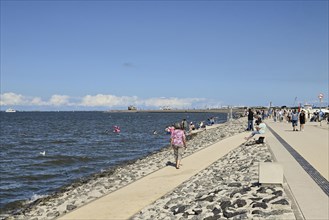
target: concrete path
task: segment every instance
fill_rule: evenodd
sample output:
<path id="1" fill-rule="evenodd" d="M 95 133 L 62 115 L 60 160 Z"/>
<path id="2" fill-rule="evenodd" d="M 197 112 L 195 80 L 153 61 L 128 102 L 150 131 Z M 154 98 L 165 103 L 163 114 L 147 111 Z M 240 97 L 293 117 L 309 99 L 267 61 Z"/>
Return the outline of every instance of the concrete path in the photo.
<path id="1" fill-rule="evenodd" d="M 83 219 L 128 219 L 143 208 L 160 198 L 160 197 L 173 190 L 179 185 L 210 165 L 229 152 L 243 143 L 246 133 L 242 133 L 223 140 L 217 143 L 195 153 L 187 157 L 182 159 L 183 167 L 178 170 L 171 166 L 163 168 L 116 191 L 94 201 L 65 215 L 60 217 L 61 220 L 76 219 L 82 220 Z"/>
<path id="2" fill-rule="evenodd" d="M 322 220 L 329 220 L 329 200 L 328 193 L 329 189 L 328 176 L 329 163 L 328 144 L 328 125 L 324 124 L 320 127 L 318 123 L 307 123 L 304 132 L 300 132 L 292 131 L 291 123 L 276 123 L 268 120 L 266 123 L 273 132 L 266 132 L 266 139 L 277 161 L 283 165 L 285 179 L 291 191 L 292 196 L 301 212 L 301 216 L 297 216 L 297 219 Z M 316 170 L 312 169 L 313 166 Z"/>
<path id="3" fill-rule="evenodd" d="M 271 128 L 290 145 L 307 161 L 324 177 L 329 181 L 329 131 L 327 122 L 322 122 L 322 126 L 320 126 L 319 122 L 307 122 L 305 125 L 305 129 L 303 132 L 299 131 L 293 131 L 291 123 L 281 122 L 274 122 L 267 119 L 266 123 Z"/>

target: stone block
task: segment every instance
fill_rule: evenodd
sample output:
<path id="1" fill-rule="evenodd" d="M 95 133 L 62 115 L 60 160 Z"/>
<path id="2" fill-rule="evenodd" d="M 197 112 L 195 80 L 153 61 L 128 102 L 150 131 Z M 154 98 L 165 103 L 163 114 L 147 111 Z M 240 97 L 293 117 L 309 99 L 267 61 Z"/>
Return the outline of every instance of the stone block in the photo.
<path id="1" fill-rule="evenodd" d="M 264 184 L 283 184 L 283 168 L 281 164 L 277 163 L 264 162 L 260 162 L 259 165 L 259 183 Z"/>

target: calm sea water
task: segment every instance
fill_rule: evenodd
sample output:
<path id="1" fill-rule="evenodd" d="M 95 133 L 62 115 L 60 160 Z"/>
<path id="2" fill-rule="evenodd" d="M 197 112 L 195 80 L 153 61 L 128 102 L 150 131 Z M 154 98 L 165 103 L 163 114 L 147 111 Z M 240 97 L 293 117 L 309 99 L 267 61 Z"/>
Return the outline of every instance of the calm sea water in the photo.
<path id="1" fill-rule="evenodd" d="M 6 209 L 19 206 L 20 202 L 35 197 L 48 194 L 63 186 L 73 182 L 81 178 L 125 162 L 125 161 L 140 158 L 164 147 L 169 143 L 169 136 L 164 132 L 165 127 L 184 118 L 189 121 L 199 122 L 213 116 L 217 118 L 218 123 L 226 121 L 226 114 L 220 113 L 114 113 L 92 112 L 23 112 L 9 113 L 1 112 L 0 165 L 1 169 L 0 190 L 0 208 L 2 212 Z M 114 124 L 120 126 L 121 132 L 117 134 L 112 132 Z M 156 135 L 152 134 L 155 129 L 159 133 Z M 45 151 L 45 155 L 40 154 Z"/>

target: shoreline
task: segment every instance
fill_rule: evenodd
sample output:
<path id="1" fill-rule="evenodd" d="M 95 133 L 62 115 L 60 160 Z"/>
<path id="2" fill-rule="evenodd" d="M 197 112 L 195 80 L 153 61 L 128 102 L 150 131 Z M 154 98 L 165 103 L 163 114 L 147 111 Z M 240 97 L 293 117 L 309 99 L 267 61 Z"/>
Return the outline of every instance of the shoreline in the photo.
<path id="1" fill-rule="evenodd" d="M 241 145 L 226 154 L 208 167 L 181 184 L 177 185 L 174 190 L 164 195 L 135 214 L 130 218 L 135 220 L 144 219 L 205 219 L 209 220 L 216 219 L 294 219 L 298 218 L 298 213 L 288 185 L 284 181 L 284 185 L 262 185 L 258 183 L 258 162 L 273 162 L 277 161 L 272 153 L 268 144 L 256 144 L 252 141 L 252 144 Z M 173 154 L 170 147 L 164 146 L 163 148 L 144 157 L 91 176 L 87 179 L 74 183 L 59 192 L 36 201 L 19 213 L 8 215 L 6 219 L 31 219 L 35 220 L 63 218 L 68 213 L 124 187 L 167 166 L 172 166 Z M 239 118 L 216 126 L 196 134 L 188 141 L 188 150 L 184 153 L 184 158 L 215 144 L 229 137 L 244 134 L 247 122 L 246 118 Z"/>
<path id="2" fill-rule="evenodd" d="M 129 161 L 100 173 L 93 174 L 85 178 L 78 180 L 67 186 L 64 186 L 54 193 L 38 199 L 25 205 L 22 209 L 7 213 L 8 214 L 3 213 L 0 219 L 22 219 L 26 218 L 43 219 L 53 219 L 72 210 L 125 186 L 137 180 L 168 165 L 168 161 L 173 160 L 173 154 L 170 147 L 164 146 L 163 148 L 144 157 L 133 161 Z M 189 142 L 190 146 L 183 157 L 185 157 L 214 143 L 222 139 L 244 131 L 244 126 L 238 121 L 244 119 L 238 119 L 231 122 L 227 122 L 220 124 L 218 124 L 216 128 L 203 131 L 193 135 L 193 136 Z M 218 135 L 213 135 L 217 132 L 218 130 Z M 226 129 L 219 129 L 223 127 Z"/>

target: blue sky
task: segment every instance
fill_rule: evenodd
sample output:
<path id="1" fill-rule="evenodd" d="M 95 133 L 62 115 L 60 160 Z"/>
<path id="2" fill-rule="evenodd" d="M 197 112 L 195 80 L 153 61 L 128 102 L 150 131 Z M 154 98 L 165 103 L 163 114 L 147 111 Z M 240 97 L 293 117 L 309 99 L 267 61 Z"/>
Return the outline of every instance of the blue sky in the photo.
<path id="1" fill-rule="evenodd" d="M 125 109 L 131 104 L 144 109 L 157 109 L 163 106 L 178 108 L 218 107 L 227 105 L 254 106 L 259 105 L 268 106 L 271 101 L 275 105 L 292 105 L 299 103 L 318 103 L 318 93 L 324 93 L 324 102 L 328 102 L 328 1 L 155 1 L 5 1 L 1 0 L 1 110 L 11 107 L 22 110 L 46 110 Z"/>

